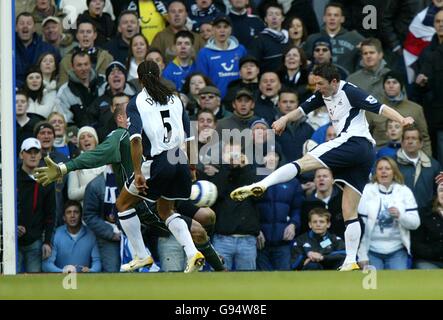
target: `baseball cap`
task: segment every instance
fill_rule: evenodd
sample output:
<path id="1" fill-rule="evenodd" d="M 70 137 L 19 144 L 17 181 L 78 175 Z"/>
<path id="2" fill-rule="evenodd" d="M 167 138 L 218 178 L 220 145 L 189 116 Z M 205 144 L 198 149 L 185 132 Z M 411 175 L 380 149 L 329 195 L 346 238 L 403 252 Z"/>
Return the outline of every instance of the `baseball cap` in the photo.
<path id="1" fill-rule="evenodd" d="M 54 16 L 49 16 L 45 18 L 42 22 L 42 26 L 44 26 L 47 22 L 52 21 L 58 24 L 60 24 L 60 19 Z"/>
<path id="2" fill-rule="evenodd" d="M 106 80 L 107 79 L 109 75 L 114 69 L 118 69 L 122 71 L 126 77 L 127 71 L 126 67 L 120 62 L 118 61 L 112 61 L 107 67 L 105 72 L 106 76 Z"/>
<path id="3" fill-rule="evenodd" d="M 245 89 L 242 89 L 238 90 L 238 91 L 235 96 L 235 99 L 237 99 L 243 96 L 250 97 L 248 98 L 253 99 L 253 95 L 252 94 L 249 90 Z"/>
<path id="4" fill-rule="evenodd" d="M 221 97 L 221 93 L 220 93 L 219 89 L 214 86 L 206 86 L 200 90 L 198 94 L 200 95 L 205 94 L 214 94 L 220 97 Z"/>
<path id="5" fill-rule="evenodd" d="M 215 18 L 212 22 L 213 25 L 216 25 L 222 22 L 224 22 L 228 24 L 230 26 L 232 26 L 232 23 L 229 17 L 222 15 L 223 16 L 219 16 Z"/>
<path id="6" fill-rule="evenodd" d="M 258 67 L 259 67 L 259 63 L 257 59 L 253 56 L 252 55 L 248 55 L 240 59 L 239 64 L 239 68 L 241 68 L 243 64 L 249 62 L 253 62 Z"/>
<path id="7" fill-rule="evenodd" d="M 21 148 L 21 152 L 24 151 L 28 151 L 34 148 L 40 150 L 41 150 L 41 145 L 39 140 L 35 138 L 26 138 L 22 143 Z"/>

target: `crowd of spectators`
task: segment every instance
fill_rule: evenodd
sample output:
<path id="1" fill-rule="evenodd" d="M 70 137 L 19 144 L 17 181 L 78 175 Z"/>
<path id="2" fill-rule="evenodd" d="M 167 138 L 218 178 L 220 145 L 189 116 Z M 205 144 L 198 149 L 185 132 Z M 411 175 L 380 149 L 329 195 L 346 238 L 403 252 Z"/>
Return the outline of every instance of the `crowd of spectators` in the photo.
<path id="1" fill-rule="evenodd" d="M 312 1 L 184 0 L 75 0 L 16 0 L 16 154 L 17 160 L 19 272 L 118 272 L 120 264 L 119 244 L 122 239 L 113 207 L 118 194 L 111 168 L 107 166 L 73 172 L 48 187 L 42 187 L 33 179 L 32 169 L 44 165 L 43 159 L 47 154 L 56 162 L 65 162 L 93 149 L 116 127 L 112 113 L 118 105 L 125 104 L 142 89 L 137 77 L 137 67 L 143 60 L 153 60 L 160 66 L 163 81 L 178 93 L 192 121 L 196 121 L 198 146 L 197 179 L 212 181 L 218 187 L 218 199 L 212 208 L 216 214 L 215 229 L 207 231 L 215 248 L 222 257 L 228 270 L 312 270 L 335 269 L 344 259 L 344 224 L 341 211 L 342 190 L 336 186 L 331 172 L 325 168 L 270 188 L 262 198 L 235 202 L 228 195 L 237 187 L 257 181 L 277 167 L 300 158 L 313 145 L 336 137 L 324 107 L 286 127 L 282 135 L 275 137 L 270 129 L 273 121 L 293 110 L 315 91 L 312 69 L 320 63 L 333 63 L 343 79 L 354 83 L 382 102 L 415 119 L 415 127 L 403 129 L 399 124 L 375 114 L 366 114 L 376 145 L 378 159 L 364 191 L 359 211 L 364 232 L 359 252 L 361 267 L 370 264 L 380 269 L 443 268 L 443 186 L 434 183 L 443 163 L 443 0 L 413 1 L 326 1 L 321 24 L 316 19 Z M 375 5 L 378 11 L 378 29 L 364 28 L 361 3 Z M 160 248 L 174 238 L 146 236 L 147 243 L 158 263 Z M 239 133 L 243 139 L 222 139 L 226 131 Z"/>

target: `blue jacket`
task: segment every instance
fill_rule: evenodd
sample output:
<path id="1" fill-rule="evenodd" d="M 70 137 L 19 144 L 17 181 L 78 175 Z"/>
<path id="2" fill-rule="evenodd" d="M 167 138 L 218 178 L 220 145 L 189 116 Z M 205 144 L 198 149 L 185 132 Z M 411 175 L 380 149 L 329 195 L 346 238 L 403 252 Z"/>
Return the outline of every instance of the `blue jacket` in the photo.
<path id="1" fill-rule="evenodd" d="M 95 236 L 92 231 L 85 226 L 82 225 L 77 238 L 74 240 L 68 232 L 66 225 L 64 225 L 57 228 L 54 236 L 51 256 L 42 262 L 42 270 L 45 272 L 62 272 L 64 267 L 67 265 L 73 265 L 77 267 L 79 272 L 82 266 L 85 266 L 89 268 L 91 272 L 101 272 L 101 265 L 99 251 Z"/>
<path id="2" fill-rule="evenodd" d="M 376 160 L 382 157 L 389 157 L 395 159 L 397 151 L 401 148 L 401 144 L 400 142 L 396 142 L 390 141 L 387 145 L 379 149 L 376 154 Z"/>
<path id="3" fill-rule="evenodd" d="M 16 33 L 16 45 L 15 43 L 16 51 L 16 87 L 21 87 L 24 82 L 26 73 L 29 68 L 37 63 L 38 58 L 44 53 L 49 52 L 54 54 L 56 58 L 56 64 L 59 64 L 61 60 L 59 50 L 47 43 L 43 41 L 41 37 L 36 33 L 34 33 L 32 43 L 26 48 Z"/>
<path id="4" fill-rule="evenodd" d="M 175 59 L 169 63 L 168 64 L 164 70 L 162 74 L 162 78 L 172 81 L 175 85 L 177 91 L 181 91 L 183 86 L 185 82 L 186 77 L 190 74 L 196 71 L 196 66 L 194 62 L 191 64 L 185 67 L 180 66 L 179 63 L 178 59 Z"/>
<path id="5" fill-rule="evenodd" d="M 264 30 L 266 26 L 262 19 L 257 16 L 248 14 L 246 10 L 243 14 L 238 14 L 231 11 L 228 15 L 232 22 L 232 35 L 236 37 L 241 44 L 249 51 L 254 45 L 254 37 Z"/>
<path id="6" fill-rule="evenodd" d="M 280 145 L 282 149 L 286 161 L 289 162 L 299 159 L 303 156 L 303 143 L 310 138 L 314 131 L 314 129 L 304 120 L 306 119 L 302 119 L 296 122 L 288 124 L 282 134 L 276 136 L 276 140 Z"/>
<path id="7" fill-rule="evenodd" d="M 231 36 L 228 41 L 229 45 L 227 49 L 223 50 L 217 47 L 213 38 L 209 39 L 207 45 L 199 51 L 196 61 L 197 70 L 207 75 L 221 92 L 222 98 L 224 97 L 227 91 L 228 83 L 239 78 L 239 60 L 246 55 L 246 50 L 243 45 L 239 44 L 237 39 Z"/>
<path id="8" fill-rule="evenodd" d="M 284 229 L 290 224 L 295 224 L 297 234 L 299 233 L 301 225 L 300 220 L 300 211 L 302 202 L 304 199 L 302 188 L 298 180 L 295 178 L 288 182 L 275 185 L 268 188 L 263 197 L 258 200 L 256 207 L 260 214 L 261 231 L 263 232 L 266 240 L 266 244 L 271 245 L 281 245 L 288 242 L 282 240 L 283 238 Z"/>
<path id="9" fill-rule="evenodd" d="M 84 208 L 84 220 L 87 225 L 94 233 L 98 237 L 111 241 L 114 234 L 113 228 L 109 223 L 105 222 L 105 192 L 109 198 L 117 198 L 116 190 L 112 188 L 106 190 L 105 179 L 105 175 L 101 174 L 89 182 L 85 190 L 85 194 L 83 202 Z"/>

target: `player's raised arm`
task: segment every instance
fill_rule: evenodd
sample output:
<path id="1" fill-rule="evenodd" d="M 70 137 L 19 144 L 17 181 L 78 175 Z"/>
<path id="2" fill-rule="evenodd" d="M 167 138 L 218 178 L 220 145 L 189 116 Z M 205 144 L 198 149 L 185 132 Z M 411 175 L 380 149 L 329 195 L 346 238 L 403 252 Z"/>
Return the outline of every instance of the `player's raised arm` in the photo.
<path id="1" fill-rule="evenodd" d="M 382 108 L 381 115 L 391 120 L 397 121 L 397 122 L 401 123 L 403 127 L 408 126 L 406 125 L 411 125 L 414 123 L 414 119 L 411 117 L 404 117 L 394 109 L 384 104 L 383 103 Z"/>

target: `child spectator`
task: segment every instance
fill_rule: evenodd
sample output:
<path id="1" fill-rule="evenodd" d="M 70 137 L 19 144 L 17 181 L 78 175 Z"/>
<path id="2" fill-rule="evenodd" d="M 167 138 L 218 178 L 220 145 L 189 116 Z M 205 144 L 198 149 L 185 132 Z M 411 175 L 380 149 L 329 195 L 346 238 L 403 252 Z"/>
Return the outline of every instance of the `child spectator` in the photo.
<path id="1" fill-rule="evenodd" d="M 311 210 L 308 217 L 310 231 L 299 236 L 293 244 L 291 262 L 291 268 L 295 270 L 335 270 L 342 264 L 346 256 L 345 249 L 345 244 L 342 238 L 328 232 L 331 222 L 331 215 L 326 209 L 318 207 Z"/>
<path id="2" fill-rule="evenodd" d="M 376 155 L 376 159 L 386 156 L 395 159 L 397 151 L 401 148 L 401 140 L 403 129 L 400 123 L 393 120 L 388 119 L 386 122 L 386 136 L 388 137 L 389 141 L 387 145 L 379 149 Z"/>

